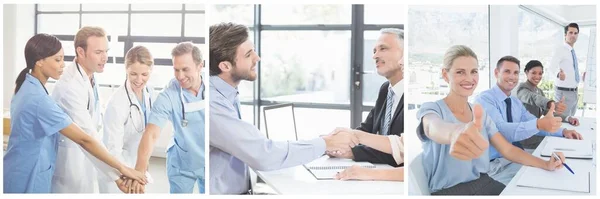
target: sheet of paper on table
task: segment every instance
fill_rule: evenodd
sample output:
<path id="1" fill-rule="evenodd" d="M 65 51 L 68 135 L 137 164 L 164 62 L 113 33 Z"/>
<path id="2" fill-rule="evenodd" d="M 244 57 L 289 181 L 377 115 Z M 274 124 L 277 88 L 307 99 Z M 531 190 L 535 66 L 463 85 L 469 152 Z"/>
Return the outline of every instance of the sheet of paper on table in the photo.
<path id="1" fill-rule="evenodd" d="M 517 186 L 524 187 L 544 189 L 565 191 L 586 193 L 590 193 L 590 184 L 591 176 L 590 172 L 586 171 L 577 172 L 577 170 L 573 167 L 575 174 L 570 173 L 566 168 L 562 168 L 558 170 L 554 171 L 548 171 L 538 168 L 526 166 L 523 166 L 524 171 L 520 177 L 517 182 Z"/>

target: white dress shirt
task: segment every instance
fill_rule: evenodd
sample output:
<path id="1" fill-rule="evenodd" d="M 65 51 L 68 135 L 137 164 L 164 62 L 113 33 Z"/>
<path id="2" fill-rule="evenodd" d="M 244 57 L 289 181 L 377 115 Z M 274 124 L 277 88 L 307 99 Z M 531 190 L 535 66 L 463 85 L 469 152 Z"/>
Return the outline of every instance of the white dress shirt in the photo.
<path id="1" fill-rule="evenodd" d="M 575 72 L 573 58 L 571 51 L 574 48 L 565 42 L 557 47 L 554 52 L 553 56 L 548 68 L 549 73 L 555 80 L 554 82 L 556 87 L 575 88 L 578 86 L 575 78 Z M 560 71 L 561 68 L 565 74 L 565 81 L 561 80 L 557 75 Z M 577 57 L 577 52 L 575 52 L 575 53 Z M 581 68 L 579 71 L 581 72 Z M 576 74 L 577 75 L 581 74 Z"/>

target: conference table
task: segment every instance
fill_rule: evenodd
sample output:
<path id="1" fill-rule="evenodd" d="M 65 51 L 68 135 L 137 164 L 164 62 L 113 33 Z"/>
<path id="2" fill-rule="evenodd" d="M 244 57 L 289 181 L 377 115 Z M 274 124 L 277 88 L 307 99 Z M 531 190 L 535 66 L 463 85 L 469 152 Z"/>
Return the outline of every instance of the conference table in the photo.
<path id="1" fill-rule="evenodd" d="M 593 159 L 567 159 L 566 162 L 572 168 L 577 168 L 578 171 L 590 172 L 591 176 L 590 183 L 590 193 L 584 193 L 565 191 L 536 188 L 522 187 L 516 186 L 520 178 L 526 170 L 523 166 L 516 174 L 500 195 L 596 195 L 596 173 L 595 158 Z M 596 149 L 595 145 L 596 141 L 596 118 L 579 118 L 580 122 L 580 126 L 573 126 L 564 122 L 562 127 L 575 130 L 582 135 L 584 140 L 591 140 L 593 144 L 593 150 L 594 158 L 596 155 Z M 540 156 L 541 153 L 548 140 L 549 137 L 546 137 L 532 154 L 537 157 L 540 157 L 546 160 L 549 158 Z"/>
<path id="2" fill-rule="evenodd" d="M 404 182 L 382 181 L 366 181 L 350 180 L 346 181 L 334 180 L 318 180 L 303 166 L 301 165 L 284 169 L 272 171 L 255 171 L 259 177 L 279 194 L 303 195 L 306 194 L 361 194 L 369 195 L 378 194 L 391 194 L 404 195 Z M 394 168 L 388 165 L 378 164 L 374 164 L 377 170 L 378 169 Z"/>

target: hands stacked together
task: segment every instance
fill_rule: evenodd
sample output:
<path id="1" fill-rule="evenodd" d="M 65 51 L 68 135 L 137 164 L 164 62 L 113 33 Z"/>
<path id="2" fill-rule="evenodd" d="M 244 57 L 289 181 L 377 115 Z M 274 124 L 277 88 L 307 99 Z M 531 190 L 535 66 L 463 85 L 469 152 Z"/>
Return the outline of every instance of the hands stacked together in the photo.
<path id="1" fill-rule="evenodd" d="M 118 171 L 122 174 L 120 178 L 117 180 L 115 182 L 118 188 L 124 193 L 144 193 L 145 191 L 145 185 L 148 183 L 147 178 L 144 173 L 141 172 L 128 167 L 124 167 Z"/>

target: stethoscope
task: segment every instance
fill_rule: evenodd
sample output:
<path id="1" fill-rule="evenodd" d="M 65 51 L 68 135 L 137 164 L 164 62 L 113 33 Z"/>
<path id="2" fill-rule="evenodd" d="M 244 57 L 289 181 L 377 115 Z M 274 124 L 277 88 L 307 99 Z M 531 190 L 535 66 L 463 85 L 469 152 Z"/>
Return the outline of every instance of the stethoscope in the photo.
<path id="1" fill-rule="evenodd" d="M 85 79 L 85 77 L 82 72 L 81 73 L 80 67 L 77 62 L 75 62 L 76 66 L 77 69 L 81 76 Z M 87 108 L 88 112 L 90 109 L 90 104 L 91 100 L 88 94 L 88 99 Z"/>
<path id="2" fill-rule="evenodd" d="M 132 108 L 137 109 L 137 113 L 138 111 L 141 117 L 142 116 L 142 112 L 139 106 L 138 105 L 133 103 L 129 94 L 127 87 L 127 79 L 126 79 L 124 84 L 126 93 L 127 96 L 130 104 L 129 107 L 129 118 L 133 120 L 132 113 Z M 146 119 L 146 114 L 145 112 L 143 113 L 144 117 L 144 123 L 143 123 L 141 128 L 138 128 L 135 121 L 133 121 L 133 124 L 135 129 L 138 133 L 142 133 L 144 130 Z M 152 99 L 150 95 L 150 93 L 147 87 L 146 88 L 146 92 L 148 93 L 149 97 L 149 106 L 151 110 L 152 108 Z M 146 100 L 144 99 L 143 99 L 141 100 Z"/>
<path id="3" fill-rule="evenodd" d="M 187 127 L 188 123 L 188 121 L 185 116 L 185 106 L 183 92 L 183 90 L 180 86 L 180 92 L 179 90 L 180 96 L 180 100 L 182 108 L 182 125 L 183 127 Z M 204 100 L 204 96 L 205 92 L 206 89 L 203 89 L 202 88 L 203 84 L 202 82 L 201 85 L 200 90 L 201 88 L 202 90 L 201 97 L 203 101 Z"/>

